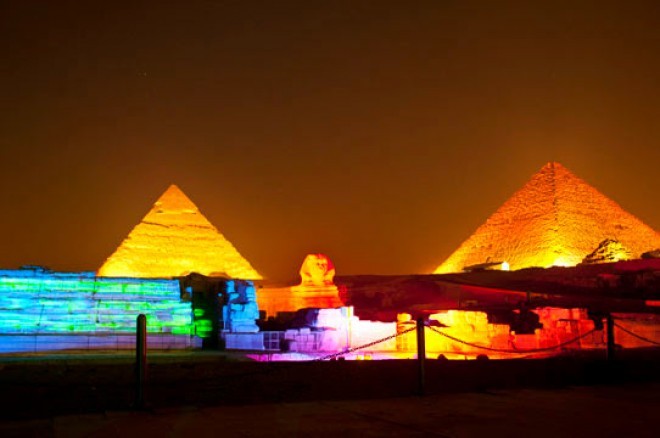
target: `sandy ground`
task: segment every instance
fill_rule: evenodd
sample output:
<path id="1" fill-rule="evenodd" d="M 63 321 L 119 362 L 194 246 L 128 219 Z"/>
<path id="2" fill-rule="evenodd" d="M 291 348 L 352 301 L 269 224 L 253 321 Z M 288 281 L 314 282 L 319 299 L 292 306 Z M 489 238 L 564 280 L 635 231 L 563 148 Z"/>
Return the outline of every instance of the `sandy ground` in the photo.
<path id="1" fill-rule="evenodd" d="M 657 437 L 657 413 L 660 406 L 660 384 L 627 384 L 617 385 L 528 390 L 500 390 L 476 393 L 445 394 L 429 396 L 366 400 L 265 404 L 245 406 L 199 407 L 188 406 L 142 412 L 116 411 L 83 415 L 65 415 L 41 420 L 7 421 L 0 423 L 0 436 L 110 437 L 119 436 L 211 436 L 242 437 L 293 436 L 442 436 L 446 437 L 521 436 L 548 437 L 566 436 L 599 437 Z"/>
<path id="2" fill-rule="evenodd" d="M 660 407 L 659 355 L 656 350 L 626 355 L 612 364 L 598 357 L 567 357 L 542 360 L 482 361 L 426 361 L 426 397 L 416 396 L 418 385 L 416 360 L 266 364 L 243 362 L 223 354 L 167 354 L 150 356 L 146 410 L 133 410 L 135 383 L 132 355 L 71 355 L 0 358 L 0 437 L 25 436 L 219 436 L 419 436 L 423 435 L 457 437 L 482 436 L 558 436 L 639 437 L 659 435 L 654 422 Z"/>

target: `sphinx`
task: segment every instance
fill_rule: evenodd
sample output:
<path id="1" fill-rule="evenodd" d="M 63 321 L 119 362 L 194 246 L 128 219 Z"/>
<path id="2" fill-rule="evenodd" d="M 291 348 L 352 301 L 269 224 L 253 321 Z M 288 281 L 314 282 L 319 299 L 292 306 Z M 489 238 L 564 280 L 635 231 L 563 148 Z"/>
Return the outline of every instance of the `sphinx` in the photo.
<path id="1" fill-rule="evenodd" d="M 323 254 L 308 254 L 305 258 L 299 272 L 301 278 L 301 282 L 300 286 L 305 287 L 318 288 L 334 286 L 335 267 L 329 258 Z"/>

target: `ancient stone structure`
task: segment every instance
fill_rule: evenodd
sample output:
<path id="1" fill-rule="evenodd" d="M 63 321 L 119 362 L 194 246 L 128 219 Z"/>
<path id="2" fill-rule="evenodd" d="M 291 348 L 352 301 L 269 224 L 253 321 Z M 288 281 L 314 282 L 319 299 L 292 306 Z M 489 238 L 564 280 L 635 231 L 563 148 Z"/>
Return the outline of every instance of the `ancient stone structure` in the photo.
<path id="1" fill-rule="evenodd" d="M 178 277 L 194 272 L 209 276 L 221 276 L 231 278 L 250 280 L 263 278 L 236 249 L 201 213 L 195 204 L 175 185 L 171 185 L 156 202 L 148 213 L 107 260 L 98 271 L 98 276 L 121 277 Z"/>
<path id="2" fill-rule="evenodd" d="M 300 270 L 301 282 L 301 286 L 308 287 L 321 287 L 334 286 L 335 267 L 327 256 L 323 254 L 308 254 L 304 260 Z"/>
<path id="3" fill-rule="evenodd" d="M 606 239 L 598 245 L 598 247 L 591 253 L 586 256 L 582 262 L 586 264 L 603 263 L 607 263 L 616 262 L 622 260 L 627 260 L 631 258 L 631 252 L 615 239 Z"/>
<path id="4" fill-rule="evenodd" d="M 194 337 L 195 327 L 190 300 L 183 300 L 178 280 L 166 279 L 125 278 L 120 279 L 95 277 L 93 272 L 66 273 L 49 271 L 38 267 L 27 267 L 17 270 L 0 270 L 0 353 L 12 353 L 91 349 L 134 349 L 136 320 L 139 313 L 147 316 L 148 345 L 150 349 L 188 348 L 201 346 L 201 338 Z"/>
<path id="5" fill-rule="evenodd" d="M 490 217 L 444 262 L 433 272 L 438 274 L 464 271 L 466 267 L 491 262 L 506 262 L 508 267 L 513 270 L 529 267 L 574 266 L 606 239 L 615 239 L 631 252 L 631 258 L 638 258 L 645 252 L 660 247 L 660 234 L 629 213 L 558 163 L 548 163 Z"/>
<path id="6" fill-rule="evenodd" d="M 660 258 L 660 249 L 653 249 L 655 250 L 648 251 L 642 254 L 641 257 L 643 259 L 655 259 Z"/>
<path id="7" fill-rule="evenodd" d="M 308 254 L 305 258 L 300 269 L 301 281 L 299 285 L 287 287 L 275 287 L 267 285 L 260 289 L 257 297 L 260 310 L 264 311 L 268 316 L 273 317 L 282 312 L 294 312 L 299 309 L 312 308 L 321 309 L 338 308 L 346 305 L 340 297 L 339 289 L 334 283 L 335 268 L 332 262 L 325 254 Z"/>

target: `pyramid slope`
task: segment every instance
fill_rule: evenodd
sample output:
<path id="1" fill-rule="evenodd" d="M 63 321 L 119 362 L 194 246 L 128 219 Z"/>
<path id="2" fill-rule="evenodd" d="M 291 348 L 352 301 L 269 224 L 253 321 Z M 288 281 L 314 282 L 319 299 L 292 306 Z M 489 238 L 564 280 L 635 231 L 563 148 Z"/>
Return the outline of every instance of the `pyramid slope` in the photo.
<path id="1" fill-rule="evenodd" d="M 173 277 L 186 275 L 194 271 L 206 275 L 254 280 L 263 278 L 223 235 L 204 217 L 194 203 L 176 185 L 171 185 L 155 203 L 152 208 L 142 220 L 129 234 L 98 271 L 98 276 L 119 277 Z"/>
<path id="2" fill-rule="evenodd" d="M 558 163 L 548 163 L 490 217 L 444 262 L 433 273 L 461 272 L 465 267 L 491 261 L 506 261 L 512 269 L 521 269 L 526 267 L 573 266 L 579 263 L 605 239 L 616 239 L 632 252 L 633 257 L 637 258 L 644 252 L 660 246 L 660 234 L 629 213 Z"/>

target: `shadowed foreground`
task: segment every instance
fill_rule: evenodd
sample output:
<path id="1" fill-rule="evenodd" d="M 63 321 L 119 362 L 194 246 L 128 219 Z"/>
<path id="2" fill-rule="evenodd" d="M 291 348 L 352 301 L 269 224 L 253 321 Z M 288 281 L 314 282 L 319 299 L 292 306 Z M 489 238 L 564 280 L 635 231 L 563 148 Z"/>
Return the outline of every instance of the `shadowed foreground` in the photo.
<path id="1" fill-rule="evenodd" d="M 443 394 L 424 397 L 391 398 L 375 400 L 311 402 L 211 407 L 185 407 L 153 410 L 148 412 L 108 412 L 97 414 L 59 416 L 51 419 L 0 422 L 0 433 L 3 437 L 24 436 L 236 436 L 438 436 L 452 437 L 491 436 L 520 436 L 555 437 L 559 435 L 594 437 L 657 437 L 654 419 L 660 405 L 659 384 L 649 385 L 634 384 L 553 389 L 500 390 L 477 393 Z"/>
<path id="2" fill-rule="evenodd" d="M 620 361 L 609 363 L 599 356 L 561 357 L 541 360 L 427 361 L 426 397 L 418 398 L 417 362 L 412 360 L 291 363 L 261 363 L 236 361 L 237 357 L 221 353 L 151 354 L 146 392 L 147 409 L 141 412 L 131 411 L 134 395 L 134 371 L 132 355 L 96 355 L 0 358 L 0 385 L 3 395 L 0 405 L 0 436 L 27 435 L 136 435 L 142 431 L 165 432 L 176 435 L 215 430 L 226 436 L 265 436 L 269 434 L 299 434 L 328 435 L 340 432 L 365 435 L 410 435 L 471 436 L 477 434 L 532 433 L 536 436 L 550 436 L 559 432 L 589 436 L 652 436 L 651 418 L 660 406 L 657 375 L 660 356 L 656 350 L 620 352 Z"/>

